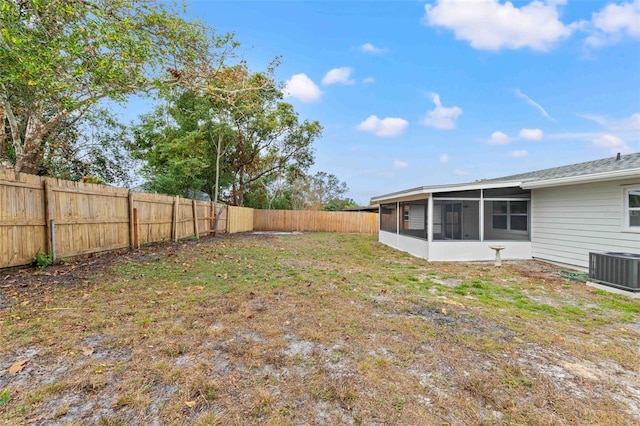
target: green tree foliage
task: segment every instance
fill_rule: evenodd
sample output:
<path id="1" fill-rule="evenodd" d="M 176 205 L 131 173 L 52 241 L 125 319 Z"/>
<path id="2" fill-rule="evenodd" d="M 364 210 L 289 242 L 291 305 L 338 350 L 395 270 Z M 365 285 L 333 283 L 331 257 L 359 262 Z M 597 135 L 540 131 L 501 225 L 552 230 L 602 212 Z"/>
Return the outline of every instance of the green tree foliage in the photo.
<path id="1" fill-rule="evenodd" d="M 128 186 L 131 180 L 130 171 L 135 167 L 124 146 L 127 135 L 127 128 L 113 118 L 109 112 L 103 109 L 93 108 L 81 120 L 75 121 L 65 118 L 56 131 L 49 134 L 43 139 L 42 145 L 43 149 L 42 158 L 38 166 L 38 174 L 70 180 L 85 180 L 91 176 L 92 184 L 96 182 Z"/>
<path id="2" fill-rule="evenodd" d="M 347 198 L 335 199 L 335 198 L 330 200 L 323 206 L 323 210 L 328 211 L 337 211 L 346 209 L 350 209 L 360 207 L 358 203 L 356 203 L 353 199 Z"/>
<path id="3" fill-rule="evenodd" d="M 250 206 L 255 208 L 305 210 L 323 210 L 334 211 L 358 206 L 351 198 L 341 198 L 348 190 L 346 183 L 342 182 L 333 174 L 321 171 L 313 175 L 301 174 L 290 175 L 274 181 L 262 187 L 260 191 L 252 191 L 250 195 Z"/>
<path id="4" fill-rule="evenodd" d="M 226 200 L 235 205 L 245 205 L 245 194 L 255 191 L 255 196 L 249 198 L 250 202 L 259 203 L 259 192 L 284 175 L 302 175 L 313 162 L 312 141 L 321 134 L 321 126 L 316 122 L 300 121 L 292 106 L 281 101 L 281 94 L 263 73 L 248 76 L 244 65 L 219 71 L 217 78 L 231 75 L 234 80 L 247 82 L 255 90 L 241 91 L 242 95 L 231 100 L 204 92 L 187 91 L 175 96 L 167 96 L 168 105 L 157 109 L 153 114 L 143 117 L 142 123 L 134 129 L 134 139 L 130 149 L 135 157 L 146 161 L 145 171 L 152 189 L 171 194 L 190 194 L 194 191 L 202 191 L 215 198 L 215 173 L 217 169 L 221 175 L 219 187 L 225 190 Z"/>
<path id="5" fill-rule="evenodd" d="M 0 83 L 0 155 L 5 162 L 11 162 L 17 171 L 36 173 L 42 166 L 44 155 L 61 126 L 79 121 L 101 99 L 124 100 L 127 95 L 150 89 L 158 84 L 177 81 L 176 69 L 191 69 L 200 62 L 218 58 L 222 60 L 235 45 L 229 37 L 215 37 L 205 28 L 194 22 L 188 22 L 179 17 L 180 13 L 163 1 L 109 0 L 2 0 L 0 4 L 0 68 L 2 72 Z M 171 66 L 171 81 L 161 80 L 162 72 Z"/>
<path id="6" fill-rule="evenodd" d="M 166 105 L 159 106 L 153 113 L 142 116 L 140 124 L 133 128 L 133 141 L 127 146 L 135 158 L 146 161 L 143 171 L 147 180 L 147 189 L 158 192 L 192 197 L 200 190 L 214 199 L 216 179 L 216 155 L 218 143 L 228 144 L 233 137 L 231 129 L 227 124 L 219 120 L 218 114 L 206 97 L 195 95 L 191 90 L 168 98 Z M 221 185 L 227 187 L 231 184 L 232 175 L 227 171 L 221 173 Z M 229 169 L 223 164 L 223 170 Z"/>
<path id="7" fill-rule="evenodd" d="M 314 175 L 308 177 L 308 188 L 306 197 L 308 209 L 321 210 L 330 202 L 339 199 L 348 191 L 348 187 L 346 183 L 339 180 L 336 175 L 321 171 L 320 171 Z"/>

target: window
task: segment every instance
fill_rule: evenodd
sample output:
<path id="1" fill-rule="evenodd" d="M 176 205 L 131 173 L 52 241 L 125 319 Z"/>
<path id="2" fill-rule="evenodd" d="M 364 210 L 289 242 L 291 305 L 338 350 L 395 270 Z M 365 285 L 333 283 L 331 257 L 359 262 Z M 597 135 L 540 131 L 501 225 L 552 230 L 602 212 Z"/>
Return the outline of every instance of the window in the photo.
<path id="1" fill-rule="evenodd" d="M 492 210 L 492 225 L 493 229 L 509 230 L 514 231 L 528 231 L 528 201 L 493 201 Z"/>
<path id="2" fill-rule="evenodd" d="M 626 227 L 630 230 L 640 232 L 640 188 L 630 188 L 625 190 L 625 221 Z"/>

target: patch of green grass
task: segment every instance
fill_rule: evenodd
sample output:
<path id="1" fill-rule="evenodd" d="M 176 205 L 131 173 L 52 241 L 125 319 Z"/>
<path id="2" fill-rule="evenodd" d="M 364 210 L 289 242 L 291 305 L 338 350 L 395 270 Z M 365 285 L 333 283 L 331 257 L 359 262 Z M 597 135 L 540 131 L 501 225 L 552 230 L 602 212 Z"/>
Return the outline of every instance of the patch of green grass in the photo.
<path id="1" fill-rule="evenodd" d="M 6 388 L 1 391 L 0 392 L 0 406 L 1 406 L 11 401 L 11 397 L 9 388 Z"/>

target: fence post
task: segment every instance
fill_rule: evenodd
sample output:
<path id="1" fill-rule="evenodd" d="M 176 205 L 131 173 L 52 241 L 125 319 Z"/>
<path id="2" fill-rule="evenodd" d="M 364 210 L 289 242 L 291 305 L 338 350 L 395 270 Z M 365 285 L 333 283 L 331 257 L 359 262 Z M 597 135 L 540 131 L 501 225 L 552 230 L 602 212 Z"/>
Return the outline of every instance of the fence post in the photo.
<path id="1" fill-rule="evenodd" d="M 198 221 L 197 214 L 197 204 L 196 200 L 192 200 L 193 217 L 194 225 L 194 234 L 197 240 L 198 238 L 199 240 L 199 235 L 198 224 L 197 219 Z"/>
<path id="2" fill-rule="evenodd" d="M 52 219 L 48 222 L 50 223 L 51 241 L 51 250 L 50 252 L 52 261 L 55 262 L 57 258 L 56 252 L 55 241 L 55 223 L 54 219 Z"/>
<path id="3" fill-rule="evenodd" d="M 138 209 L 134 208 L 132 212 L 133 232 L 133 241 L 132 245 L 139 250 L 140 246 L 140 242 L 139 223 L 139 216 Z"/>
<path id="4" fill-rule="evenodd" d="M 47 241 L 47 247 L 46 249 L 48 254 L 52 254 L 55 250 L 55 234 L 52 233 L 52 223 L 54 219 L 54 214 L 52 206 L 53 200 L 53 192 L 50 186 L 48 179 L 45 179 L 43 183 L 44 187 L 45 214 L 45 218 Z"/>
<path id="5" fill-rule="evenodd" d="M 215 235 L 216 228 L 215 230 L 216 223 L 215 218 L 215 203 L 212 201 L 211 200 L 210 207 L 211 211 L 210 218 L 210 232 L 214 235 Z"/>
<path id="6" fill-rule="evenodd" d="M 129 236 L 130 248 L 132 249 L 136 246 L 135 241 L 135 234 L 134 211 L 134 193 L 129 189 L 128 198 L 128 205 L 129 227 Z"/>
<path id="7" fill-rule="evenodd" d="M 176 196 L 174 200 L 173 208 L 172 223 L 172 238 L 174 242 L 178 242 L 177 227 L 177 217 L 179 209 L 179 196 Z"/>

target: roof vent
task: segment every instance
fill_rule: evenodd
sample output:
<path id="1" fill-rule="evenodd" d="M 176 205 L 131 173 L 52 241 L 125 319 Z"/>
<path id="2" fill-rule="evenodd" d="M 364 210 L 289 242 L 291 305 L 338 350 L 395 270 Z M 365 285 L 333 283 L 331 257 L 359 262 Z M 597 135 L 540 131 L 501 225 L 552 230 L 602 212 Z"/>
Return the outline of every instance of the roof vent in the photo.
<path id="1" fill-rule="evenodd" d="M 621 158 L 621 154 L 622 153 L 618 152 L 616 157 L 616 161 L 619 161 Z"/>

